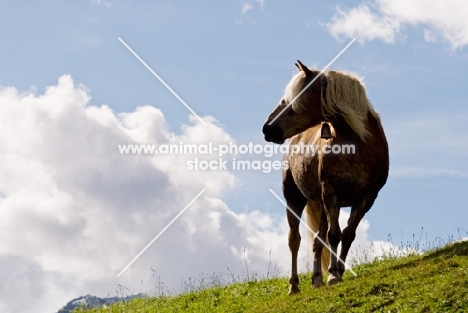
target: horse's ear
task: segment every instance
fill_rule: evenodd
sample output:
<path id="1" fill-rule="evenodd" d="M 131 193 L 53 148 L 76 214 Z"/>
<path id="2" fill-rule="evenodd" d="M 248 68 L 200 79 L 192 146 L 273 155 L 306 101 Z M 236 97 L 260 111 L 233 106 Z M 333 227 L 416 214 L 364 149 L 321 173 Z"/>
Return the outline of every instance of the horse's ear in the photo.
<path id="1" fill-rule="evenodd" d="M 297 63 L 295 63 L 296 67 L 300 70 L 298 71 L 303 71 L 306 75 L 306 76 L 312 73 L 301 61 L 297 60 Z"/>

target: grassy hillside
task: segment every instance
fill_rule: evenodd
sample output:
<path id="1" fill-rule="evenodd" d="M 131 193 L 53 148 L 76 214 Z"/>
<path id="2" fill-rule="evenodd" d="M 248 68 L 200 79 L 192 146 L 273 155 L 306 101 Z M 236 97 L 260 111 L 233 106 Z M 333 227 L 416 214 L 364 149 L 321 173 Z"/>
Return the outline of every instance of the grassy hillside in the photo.
<path id="1" fill-rule="evenodd" d="M 137 299 L 126 303 L 119 303 L 107 309 L 98 309 L 78 312 L 123 312 L 127 313 L 160 312 L 264 312 L 461 312 L 468 312 L 468 241 L 452 244 L 421 256 L 411 256 L 403 258 L 387 260 L 359 266 L 354 269 L 358 277 L 345 273 L 343 282 L 337 285 L 311 289 L 310 284 L 310 274 L 301 276 L 301 294 L 292 296 L 287 295 L 288 283 L 286 278 L 243 283 L 185 294 L 174 297 L 150 298 Z"/>

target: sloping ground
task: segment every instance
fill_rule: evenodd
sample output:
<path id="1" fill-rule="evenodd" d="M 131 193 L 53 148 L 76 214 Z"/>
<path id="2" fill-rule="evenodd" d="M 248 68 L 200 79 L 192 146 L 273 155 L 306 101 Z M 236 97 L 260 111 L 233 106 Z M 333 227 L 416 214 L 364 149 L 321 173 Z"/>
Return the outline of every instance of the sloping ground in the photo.
<path id="1" fill-rule="evenodd" d="M 214 288 L 173 297 L 155 298 L 143 298 L 116 304 L 106 309 L 97 309 L 78 312 L 123 312 L 127 313 L 166 312 L 278 312 L 446 312 L 468 312 L 468 241 L 452 244 L 427 254 L 387 260 L 359 266 L 353 270 L 359 275 L 355 277 L 347 272 L 342 283 L 332 286 L 327 286 L 315 289 L 310 287 L 310 275 L 301 276 L 301 295 L 287 296 L 288 283 L 286 278 L 230 285 L 222 288 Z"/>

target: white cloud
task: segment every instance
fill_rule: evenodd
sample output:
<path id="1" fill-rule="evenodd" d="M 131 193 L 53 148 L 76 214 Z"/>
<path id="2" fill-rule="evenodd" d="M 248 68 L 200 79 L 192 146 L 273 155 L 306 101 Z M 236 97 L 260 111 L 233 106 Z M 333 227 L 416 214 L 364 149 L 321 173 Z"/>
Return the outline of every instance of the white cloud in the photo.
<path id="1" fill-rule="evenodd" d="M 400 24 L 397 20 L 372 12 L 370 7 L 364 4 L 344 12 L 339 6 L 337 9 L 338 13 L 332 17 L 331 22 L 326 24 L 327 28 L 333 36 L 338 38 L 343 37 L 356 38 L 360 42 L 369 41 L 379 39 L 387 43 L 393 43 Z"/>
<path id="2" fill-rule="evenodd" d="M 258 5 L 262 12 L 265 4 L 265 1 L 263 0 L 253 0 L 255 1 L 245 2 L 244 3 L 242 7 L 242 14 L 245 14 L 250 11 L 254 9 Z"/>
<path id="3" fill-rule="evenodd" d="M 108 1 L 102 0 L 91 0 L 91 3 L 97 5 L 102 5 L 108 7 L 112 6 L 110 5 L 112 4 Z"/>
<path id="4" fill-rule="evenodd" d="M 208 127 L 201 124 L 193 117 L 178 136 L 170 132 L 161 111 L 151 106 L 143 106 L 130 113 L 115 113 L 107 106 L 90 106 L 88 92 L 84 86 L 74 84 L 71 76 L 61 76 L 57 85 L 49 87 L 39 96 L 33 92 L 20 93 L 14 88 L 0 88 L 0 208 L 0 259 L 0 308 L 2 312 L 55 312 L 69 300 L 80 295 L 93 294 L 100 296 L 114 295 L 116 285 L 120 284 L 135 292 L 154 290 L 151 268 L 157 273 L 168 287 L 178 291 L 181 280 L 202 273 L 211 273 L 237 267 L 247 258 L 250 270 L 266 272 L 270 260 L 281 267 L 286 275 L 289 271 L 289 250 L 287 246 L 287 224 L 284 217 L 258 211 L 235 213 L 221 199 L 237 185 L 237 178 L 229 171 L 187 171 L 184 163 L 192 156 L 182 155 L 165 155 L 151 156 L 119 154 L 117 145 L 134 143 L 169 144 L 204 142 L 225 143 L 233 140 L 212 117 L 205 117 Z M 203 188 L 208 190 L 119 278 L 115 276 Z M 363 220 L 357 238 L 358 245 L 366 245 L 369 223 Z"/>
<path id="5" fill-rule="evenodd" d="M 441 38 L 451 44 L 452 49 L 460 48 L 468 44 L 468 21 L 465 14 L 468 9 L 468 2 L 461 0 L 437 0 L 432 1 L 416 0 L 412 1 L 396 0 L 376 0 L 369 2 L 365 2 L 354 8 L 343 10 L 338 6 L 337 13 L 326 26 L 332 35 L 337 38 L 347 37 L 351 38 L 355 37 L 362 42 L 379 39 L 387 43 L 393 43 L 406 26 L 423 26 L 424 38 L 430 42 L 434 42 Z"/>
<path id="6" fill-rule="evenodd" d="M 253 6 L 252 5 L 248 3 L 244 3 L 243 7 L 242 8 L 242 13 L 244 14 L 253 9 Z"/>
<path id="7" fill-rule="evenodd" d="M 265 0 L 256 0 L 256 1 L 260 6 L 261 10 L 263 10 L 265 4 Z"/>

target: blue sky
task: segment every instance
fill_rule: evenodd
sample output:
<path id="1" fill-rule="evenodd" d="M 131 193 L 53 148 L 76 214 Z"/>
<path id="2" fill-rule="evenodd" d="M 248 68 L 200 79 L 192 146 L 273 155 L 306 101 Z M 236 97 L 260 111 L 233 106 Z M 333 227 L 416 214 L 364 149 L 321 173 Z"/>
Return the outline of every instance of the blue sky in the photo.
<path id="1" fill-rule="evenodd" d="M 116 144 L 143 143 L 211 142 L 264 143 L 261 128 L 268 114 L 275 108 L 295 70 L 296 59 L 321 70 L 353 37 L 358 39 L 330 68 L 354 72 L 363 78 L 369 98 L 381 116 L 390 146 L 390 177 L 368 215 L 360 236 L 361 244 L 387 240 L 389 233 L 395 245 L 418 238 L 423 226 L 423 241 L 449 237 L 468 236 L 468 215 L 464 197 L 468 188 L 468 119 L 466 77 L 468 66 L 468 23 L 464 17 L 468 5 L 459 1 L 390 1 L 306 2 L 234 1 L 212 2 L 95 0 L 91 1 L 1 1 L 0 6 L 0 120 L 3 126 L 0 132 L 0 232 L 3 243 L 0 247 L 0 291 L 8 296 L 0 300 L 1 312 L 28 312 L 27 304 L 21 302 L 10 285 L 37 299 L 31 304 L 45 311 L 58 310 L 67 300 L 90 292 L 102 296 L 113 292 L 117 283 L 135 290 L 142 279 L 148 280 L 150 266 L 163 273 L 163 278 L 177 290 L 179 280 L 201 272 L 216 271 L 243 260 L 242 247 L 286 250 L 284 208 L 267 189 L 281 191 L 280 172 L 265 174 L 258 171 L 186 172 L 184 157 L 119 157 Z M 134 273 L 120 281 L 114 275 L 203 188 L 207 188 L 206 197 L 194 211 L 210 208 L 177 223 L 135 265 Z M 205 127 L 121 44 L 119 36 L 210 126 Z M 201 261 L 192 267 L 171 253 L 171 237 L 189 257 Z M 251 253 L 248 260 L 263 270 L 269 253 Z M 226 259 L 203 263 L 208 256 L 224 254 Z M 223 237 L 223 243 L 206 239 L 206 234 Z M 278 257 L 279 264 L 288 272 L 287 262 Z M 117 243 L 103 249 L 107 239 Z M 60 264 L 66 264 L 75 270 L 63 270 Z"/>

